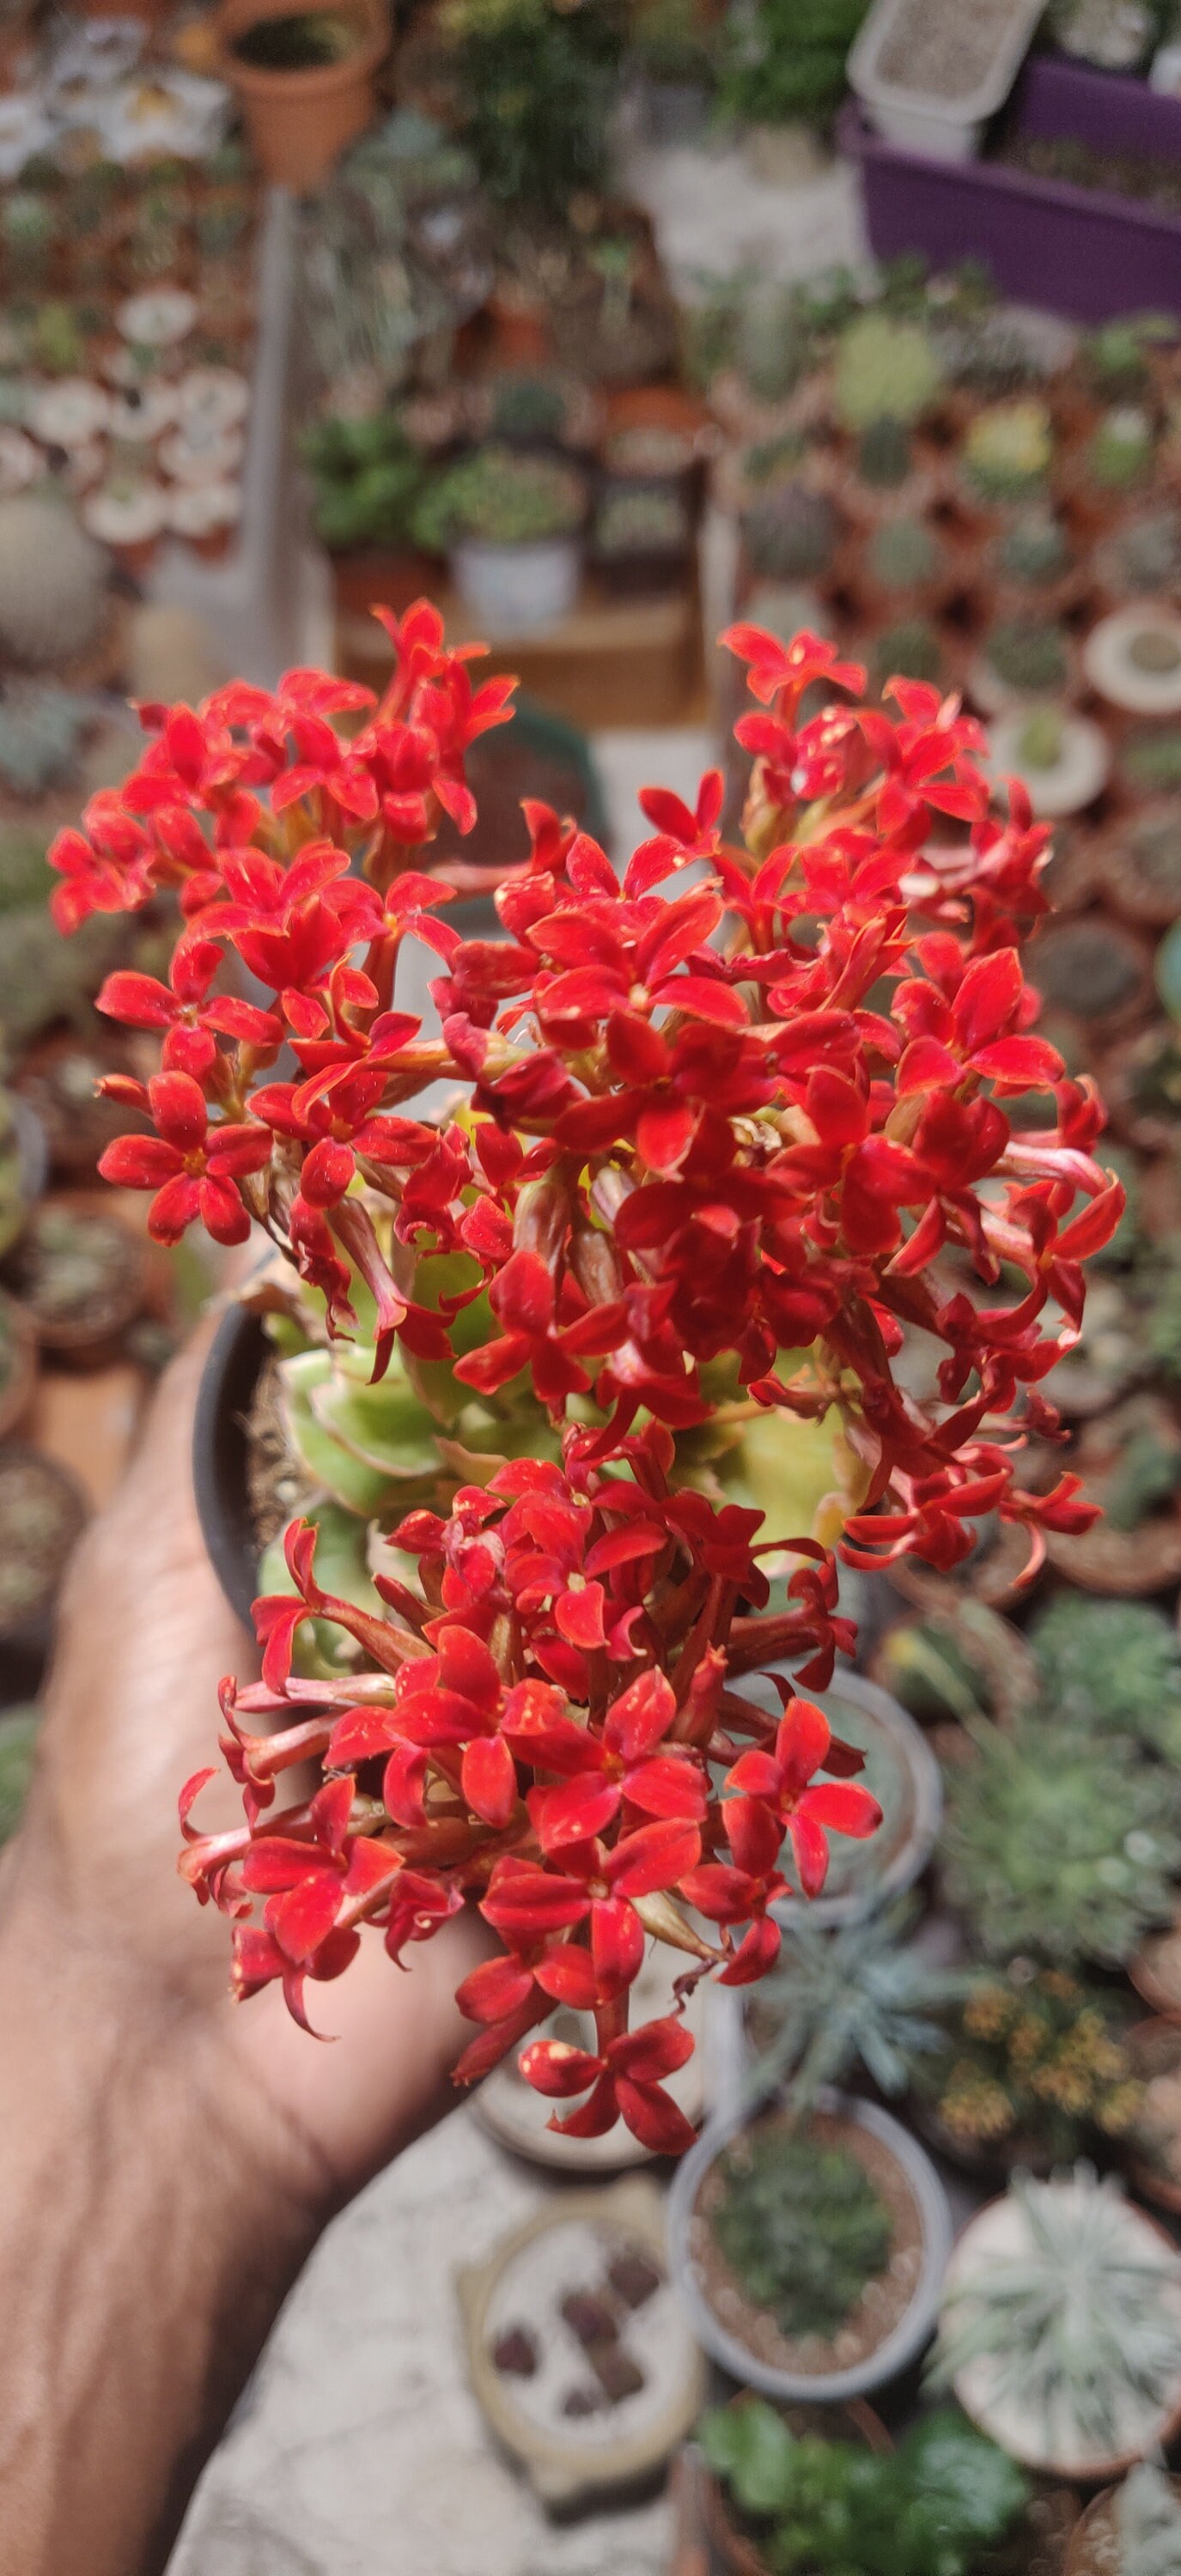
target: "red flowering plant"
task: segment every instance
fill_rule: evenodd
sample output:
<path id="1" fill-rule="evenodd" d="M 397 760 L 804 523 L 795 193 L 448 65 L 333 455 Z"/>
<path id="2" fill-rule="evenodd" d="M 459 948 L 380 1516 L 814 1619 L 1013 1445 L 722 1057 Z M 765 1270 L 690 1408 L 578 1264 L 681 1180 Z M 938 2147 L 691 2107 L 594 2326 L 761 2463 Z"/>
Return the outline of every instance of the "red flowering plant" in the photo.
<path id="1" fill-rule="evenodd" d="M 663 2081 L 692 2051 L 682 2007 L 697 1978 L 757 1979 L 777 1954 L 776 1899 L 824 1886 L 830 1833 L 870 1835 L 880 1812 L 813 1700 L 853 1635 L 838 1609 L 836 1557 L 869 1568 L 909 1553 L 944 1571 L 966 1558 L 983 1515 L 1024 1525 L 1033 1570 L 1046 1532 L 1089 1525 L 1073 1475 L 1037 1492 L 1019 1480 L 1022 1447 L 1059 1429 L 1042 1381 L 1080 1329 L 1083 1259 L 1114 1231 L 1122 1192 L 1093 1158 L 1101 1105 L 1038 1034 L 1017 945 L 1039 912 L 1046 837 L 1014 782 L 1004 821 L 991 812 L 977 724 L 928 686 L 894 682 L 895 715 L 857 703 L 864 675 L 808 633 L 785 646 L 751 626 L 729 632 L 756 701 L 736 732 L 754 761 L 741 848 L 722 837 L 722 778 L 707 776 L 694 811 L 663 790 L 641 799 L 650 831 L 619 874 L 590 836 L 528 803 L 529 857 L 498 875 L 499 942 L 465 935 L 445 912 L 477 875 L 434 851 L 441 822 L 471 828 L 466 748 L 509 714 L 510 681 L 476 686 L 426 603 L 387 625 L 395 671 L 385 697 L 306 671 L 268 691 L 234 683 L 192 710 L 146 707 L 143 763 L 53 846 L 61 927 L 175 889 L 181 922 L 169 983 L 115 974 L 100 1007 L 163 1041 L 154 1079 L 106 1078 L 154 1127 L 107 1150 L 105 1176 L 153 1192 L 150 1231 L 169 1244 L 196 1218 L 223 1244 L 263 1227 L 281 1254 L 302 1336 L 290 1399 L 320 1503 L 287 1530 L 282 1573 L 256 1604 L 262 1680 L 224 1683 L 222 1752 L 244 1795 L 239 1828 L 205 1836 L 191 1816 L 209 1770 L 183 1790 L 183 1874 L 232 1918 L 236 1992 L 280 1980 L 299 2020 L 307 1981 L 336 1978 L 373 1925 L 395 1961 L 473 1899 L 504 1946 L 460 1991 L 477 2032 L 458 2073 L 478 2077 L 561 2003 L 594 2015 L 594 2051 L 536 2038 L 519 2061 L 534 2087 L 578 2106 L 555 2126 L 592 2136 L 622 2117 L 648 2147 L 678 2151 L 691 2134 Z M 669 2013 L 629 2029 L 629 1992 L 652 1935 L 684 1956 Z M 399 953 L 412 935 L 437 955 L 437 1035 L 394 1002 Z M 893 1366 L 912 1328 L 944 1348 L 931 1400 L 908 1394 Z M 768 1525 L 755 1497 L 769 1456 L 787 1462 L 777 1492 L 806 1494 L 808 1526 Z M 463 1086 L 463 1104 L 431 1122 L 408 1105 L 439 1077 Z M 335 1508 L 348 1506 L 364 1549 L 342 1581 Z M 773 1667 L 778 1720 L 740 1687 Z M 1046 1093 L 1052 1125 L 1013 1123 L 1031 1091 Z M 282 1776 L 312 1760 L 319 1787 L 285 1797 Z"/>

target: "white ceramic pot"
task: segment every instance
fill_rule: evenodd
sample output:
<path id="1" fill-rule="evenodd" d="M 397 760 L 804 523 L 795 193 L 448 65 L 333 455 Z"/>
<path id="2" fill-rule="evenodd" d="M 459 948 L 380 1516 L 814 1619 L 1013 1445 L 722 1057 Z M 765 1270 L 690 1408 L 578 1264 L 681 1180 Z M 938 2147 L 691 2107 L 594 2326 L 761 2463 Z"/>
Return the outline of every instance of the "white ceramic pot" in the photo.
<path id="1" fill-rule="evenodd" d="M 451 576 L 464 605 L 494 639 L 545 631 L 560 623 L 571 611 L 577 598 L 581 563 L 580 540 L 572 536 L 514 546 L 467 540 L 454 547 L 450 559 Z"/>

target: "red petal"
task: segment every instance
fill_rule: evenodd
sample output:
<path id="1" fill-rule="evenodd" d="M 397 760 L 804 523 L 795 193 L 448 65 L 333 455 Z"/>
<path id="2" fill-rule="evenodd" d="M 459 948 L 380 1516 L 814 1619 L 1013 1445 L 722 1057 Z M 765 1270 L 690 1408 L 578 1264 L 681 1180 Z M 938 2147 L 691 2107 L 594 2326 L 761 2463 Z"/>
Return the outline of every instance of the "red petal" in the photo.
<path id="1" fill-rule="evenodd" d="M 591 1910 L 591 1953 L 601 1991 L 609 1998 L 620 1992 L 636 1977 L 643 1962 L 645 1946 L 644 1926 L 632 1905 L 621 1897 L 595 1900 Z"/>
<path id="2" fill-rule="evenodd" d="M 815 1897 L 822 1891 L 828 1871 L 829 1857 L 828 1845 L 824 1832 L 811 1816 L 802 1810 L 789 1819 L 788 1827 L 802 1889 L 807 1896 Z"/>
<path id="3" fill-rule="evenodd" d="M 692 1143 L 700 1120 L 701 1111 L 687 1103 L 670 1098 L 655 1101 L 642 1111 L 637 1123 L 636 1140 L 640 1156 L 649 1168 L 663 1175 L 675 1172 Z"/>
<path id="4" fill-rule="evenodd" d="M 528 1794 L 529 1813 L 546 1854 L 586 1841 L 599 1834 L 617 1813 L 622 1799 L 619 1784 L 603 1778 L 598 1772 L 584 1772 L 558 1788 L 534 1790 Z"/>
<path id="5" fill-rule="evenodd" d="M 590 1903 L 585 1887 L 577 1880 L 547 1873 L 540 1868 L 527 1868 L 495 1875 L 479 1910 L 507 1943 L 518 1946 L 546 1938 L 552 1932 L 574 1926 L 588 1914 Z"/>
<path id="6" fill-rule="evenodd" d="M 877 1799 L 861 1785 L 819 1785 L 806 1791 L 801 1802 L 800 1812 L 822 1827 L 858 1839 L 866 1838 L 875 1832 L 882 1822 L 882 1809 Z"/>
<path id="7" fill-rule="evenodd" d="M 776 1753 L 784 1774 L 785 1791 L 798 1790 L 824 1762 L 831 1740 L 831 1730 L 823 1712 L 812 1702 L 798 1697 L 790 1700 L 777 1732 Z"/>
<path id="8" fill-rule="evenodd" d="M 474 1738 L 463 1752 L 461 1774 L 462 1793 L 469 1807 L 481 1820 L 499 1831 L 509 1823 L 517 1803 L 518 1790 L 515 1766 L 509 1747 L 501 1736 Z"/>
<path id="9" fill-rule="evenodd" d="M 565 2042 L 541 2039 L 529 2045 L 518 2059 L 519 2071 L 524 2080 L 541 2093 L 554 2098 L 570 2098 L 586 2091 L 603 2072 L 603 2061 Z"/>
<path id="10" fill-rule="evenodd" d="M 672 1886 L 697 1865 L 700 1855 L 700 1835 L 694 1827 L 677 1822 L 659 1822 L 645 1826 L 626 1836 L 608 1856 L 607 1873 L 614 1894 L 634 1899 Z"/>
<path id="11" fill-rule="evenodd" d="M 464 1979 L 456 1991 L 456 2001 L 464 2017 L 482 2024 L 493 2024 L 517 2011 L 530 2000 L 533 1986 L 532 1974 L 508 1956 L 484 1961 Z"/>
<path id="12" fill-rule="evenodd" d="M 728 1968 L 718 1974 L 716 1982 L 723 1985 L 736 1986 L 757 1982 L 776 1964 L 781 1946 L 780 1926 L 768 1914 L 751 1924 Z"/>
<path id="13" fill-rule="evenodd" d="M 537 1983 L 554 2002 L 575 2010 L 588 2010 L 603 1998 L 600 1983 L 591 1953 L 577 1944 L 565 1942 L 550 1952 L 534 1972 Z"/>
<path id="14" fill-rule="evenodd" d="M 603 1620 L 604 1594 L 602 1585 L 590 1581 L 579 1591 L 567 1591 L 558 1598 L 554 1611 L 555 1623 L 560 1633 L 568 1642 L 586 1650 L 593 1650 L 606 1644 Z"/>
<path id="15" fill-rule="evenodd" d="M 668 2094 L 658 2085 L 639 2085 L 621 2076 L 616 2082 L 616 2092 L 620 2111 L 628 2128 L 651 2153 L 679 2156 L 695 2143 L 696 2131 Z"/>
<path id="16" fill-rule="evenodd" d="M 670 2014 L 621 2035 L 610 2047 L 611 2070 L 615 2075 L 626 2074 L 633 2082 L 646 2085 L 657 2082 L 687 2063 L 694 2053 L 694 2036 L 679 2016 Z"/>
<path id="17" fill-rule="evenodd" d="M 667 1677 L 654 1668 L 636 1678 L 613 1702 L 608 1712 L 604 1729 L 604 1743 L 627 1762 L 634 1762 L 652 1749 L 666 1733 L 676 1714 L 676 1698 Z"/>
<path id="18" fill-rule="evenodd" d="M 644 1762 L 629 1773 L 626 1782 L 627 1801 L 654 1817 L 704 1822 L 708 1803 L 705 1783 L 693 1759 L 670 1756 Z"/>
<path id="19" fill-rule="evenodd" d="M 176 1072 L 156 1075 L 148 1084 L 152 1117 L 159 1130 L 184 1154 L 203 1146 L 207 1127 L 207 1110 L 204 1096 L 198 1083 L 188 1074 Z"/>

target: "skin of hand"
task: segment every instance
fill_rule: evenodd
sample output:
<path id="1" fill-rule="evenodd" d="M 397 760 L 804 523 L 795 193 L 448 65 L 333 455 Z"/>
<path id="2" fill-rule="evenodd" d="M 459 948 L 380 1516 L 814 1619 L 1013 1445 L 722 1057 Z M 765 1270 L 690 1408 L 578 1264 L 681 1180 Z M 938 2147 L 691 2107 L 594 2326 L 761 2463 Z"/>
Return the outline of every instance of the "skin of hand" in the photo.
<path id="1" fill-rule="evenodd" d="M 229 1925 L 177 1877 L 177 1791 L 191 1772 L 216 1759 L 219 1677 L 251 1670 L 252 1646 L 225 1603 L 202 1544 L 191 1483 L 190 1430 L 203 1349 L 198 1343 L 169 1371 L 126 1483 L 86 1536 L 67 1581 L 35 1777 L 24 1822 L 0 1869 L 0 2576 L 136 2576 L 162 2565 L 188 2494 L 302 2262 L 330 2215 L 454 2099 L 448 2072 L 470 2031 L 453 2004 L 454 1987 L 487 1947 L 478 1922 L 462 1915 L 395 1969 L 374 1933 L 340 1980 L 307 1989 L 320 2043 L 292 2023 L 275 1986 L 240 2006 L 229 2000 Z M 219 1776 L 198 1802 L 202 1829 L 238 1819 L 237 1790 Z"/>

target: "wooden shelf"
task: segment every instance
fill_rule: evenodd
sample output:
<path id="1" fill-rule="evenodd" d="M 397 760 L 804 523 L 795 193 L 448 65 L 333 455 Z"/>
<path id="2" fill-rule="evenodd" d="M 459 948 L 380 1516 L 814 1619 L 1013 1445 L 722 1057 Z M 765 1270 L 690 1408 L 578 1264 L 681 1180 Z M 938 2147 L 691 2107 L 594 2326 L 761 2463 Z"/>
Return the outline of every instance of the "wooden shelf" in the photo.
<path id="1" fill-rule="evenodd" d="M 695 583 L 656 597 L 622 599 L 604 592 L 588 577 L 572 614 L 552 629 L 522 636 L 485 637 L 491 671 L 513 670 L 530 696 L 589 731 L 612 727 L 645 727 L 690 723 L 699 715 L 704 687 L 700 620 Z M 379 685 L 388 667 L 388 648 L 380 627 L 366 615 L 338 614 L 336 667 L 348 675 Z M 473 617 L 452 592 L 442 589 L 437 595 L 449 640 L 460 640 L 472 631 Z"/>

